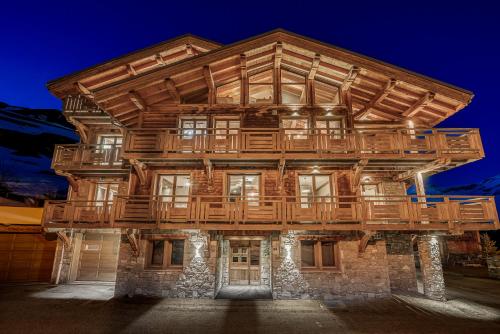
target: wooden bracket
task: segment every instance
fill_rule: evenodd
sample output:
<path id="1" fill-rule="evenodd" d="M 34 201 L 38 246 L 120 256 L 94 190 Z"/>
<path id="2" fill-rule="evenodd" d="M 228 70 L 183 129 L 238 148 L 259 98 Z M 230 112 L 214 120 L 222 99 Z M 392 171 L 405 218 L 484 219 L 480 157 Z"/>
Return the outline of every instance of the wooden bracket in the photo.
<path id="1" fill-rule="evenodd" d="M 134 168 L 139 178 L 140 183 L 141 185 L 145 185 L 147 182 L 147 177 L 146 172 L 147 166 L 143 163 L 135 159 L 130 159 L 130 162 L 131 164 Z"/>
<path id="2" fill-rule="evenodd" d="M 216 103 L 216 90 L 214 81 L 210 67 L 211 66 L 205 65 L 203 68 L 203 73 L 208 89 L 208 102 L 209 106 L 211 106 Z"/>
<path id="3" fill-rule="evenodd" d="M 177 89 L 173 80 L 169 78 L 168 77 L 165 81 L 165 85 L 169 95 L 174 99 L 175 103 L 180 103 L 181 97 L 180 99 L 180 95 Z"/>
<path id="4" fill-rule="evenodd" d="M 77 193 L 78 193 L 79 187 L 79 185 L 77 181 L 78 179 L 76 178 L 71 174 L 56 170 L 56 174 L 65 177 L 68 181 L 68 182 L 72 188 L 73 191 Z"/>
<path id="5" fill-rule="evenodd" d="M 203 163 L 205 167 L 207 175 L 207 178 L 210 186 L 213 182 L 213 167 L 212 163 L 209 158 L 204 158 L 203 161 Z"/>
<path id="6" fill-rule="evenodd" d="M 71 241 L 69 237 L 67 236 L 65 232 L 61 231 L 57 231 L 57 235 L 61 240 L 62 241 L 65 248 L 69 248 L 71 245 Z"/>
<path id="7" fill-rule="evenodd" d="M 88 134 L 89 130 L 87 126 L 78 121 L 73 118 L 72 118 L 70 122 L 74 125 L 83 142 L 84 143 L 88 143 Z"/>
<path id="8" fill-rule="evenodd" d="M 137 239 L 136 234 L 133 229 L 128 229 L 126 233 L 132 252 L 135 257 L 138 257 L 140 254 L 140 250 L 139 243 Z"/>
<path id="9" fill-rule="evenodd" d="M 385 99 L 396 86 L 397 86 L 398 82 L 396 79 L 390 79 L 386 84 L 382 90 L 378 92 L 372 100 L 362 109 L 357 112 L 354 116 L 354 117 L 357 121 L 361 119 L 369 113 L 371 108 L 375 107 L 379 102 Z"/>
<path id="10" fill-rule="evenodd" d="M 356 191 L 360 184 L 361 177 L 364 167 L 368 164 L 369 160 L 367 159 L 362 159 L 355 165 L 353 169 L 354 171 L 353 182 L 352 180 L 351 188 L 352 192 L 356 192 Z"/>
<path id="11" fill-rule="evenodd" d="M 422 166 L 417 168 L 412 169 L 394 176 L 394 181 L 396 181 L 400 182 L 409 179 L 413 178 L 418 173 L 426 173 L 448 165 L 451 163 L 451 159 L 447 158 L 440 158 Z"/>
<path id="12" fill-rule="evenodd" d="M 94 99 L 94 96 L 90 90 L 81 83 L 81 82 L 78 81 L 74 83 L 74 85 L 77 91 L 81 94 L 85 95 L 89 98 Z"/>
<path id="13" fill-rule="evenodd" d="M 372 231 L 364 231 L 364 235 L 361 238 L 359 242 L 359 254 L 364 253 L 368 244 L 369 239 L 376 233 Z"/>
<path id="14" fill-rule="evenodd" d="M 282 190 L 284 178 L 285 168 L 286 164 L 286 160 L 284 159 L 280 159 L 278 167 L 279 175 L 278 182 L 279 182 L 278 187 L 281 191 Z"/>
<path id="15" fill-rule="evenodd" d="M 248 94 L 249 90 L 248 89 L 248 80 L 246 55 L 241 53 L 240 57 L 240 65 L 241 85 L 241 89 L 240 104 L 244 106 L 247 106 L 249 101 Z"/>

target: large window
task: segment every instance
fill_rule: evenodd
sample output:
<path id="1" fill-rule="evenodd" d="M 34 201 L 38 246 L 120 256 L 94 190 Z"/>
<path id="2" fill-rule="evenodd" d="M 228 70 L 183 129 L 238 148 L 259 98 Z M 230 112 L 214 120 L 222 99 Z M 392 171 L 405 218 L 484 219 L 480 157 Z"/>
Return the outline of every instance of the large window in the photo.
<path id="1" fill-rule="evenodd" d="M 120 151 L 122 144 L 122 137 L 119 135 L 108 134 L 98 135 L 97 140 L 98 147 L 96 149 L 96 153 L 98 153 L 100 157 L 98 163 L 105 165 L 111 164 L 116 165 L 121 165 L 122 161 L 121 162 Z"/>
<path id="2" fill-rule="evenodd" d="M 160 175 L 158 183 L 158 193 L 161 197 L 161 201 L 166 202 L 173 203 L 173 206 L 177 208 L 187 208 L 190 190 L 190 175 Z"/>
<path id="3" fill-rule="evenodd" d="M 154 269 L 182 268 L 183 264 L 184 256 L 184 239 L 164 239 L 160 240 L 150 240 L 148 246 L 148 259 L 147 266 Z"/>
<path id="4" fill-rule="evenodd" d="M 254 104 L 272 104 L 274 100 L 273 79 L 273 75 L 272 70 L 267 70 L 262 72 L 249 76 L 249 103 Z"/>
<path id="5" fill-rule="evenodd" d="M 315 104 L 324 104 L 335 105 L 339 104 L 339 90 L 337 86 L 316 80 L 315 80 L 314 84 L 315 98 Z"/>
<path id="6" fill-rule="evenodd" d="M 306 269 L 320 269 L 330 270 L 338 268 L 337 258 L 336 253 L 336 242 L 327 240 L 301 240 L 300 244 L 301 264 L 301 268 Z"/>
<path id="7" fill-rule="evenodd" d="M 241 175 L 228 175 L 228 186 L 229 200 L 233 202 L 237 199 L 242 199 L 248 201 L 250 205 L 255 205 L 257 204 L 256 200 L 258 200 L 260 193 L 260 175 L 252 174 L 245 174 Z"/>
<path id="8" fill-rule="evenodd" d="M 95 194 L 96 206 L 103 206 L 105 202 L 106 203 L 111 204 L 113 200 L 113 198 L 117 195 L 118 191 L 118 183 L 110 183 L 100 182 L 96 184 L 96 190 Z"/>
<path id="9" fill-rule="evenodd" d="M 304 76 L 284 70 L 281 70 L 281 90 L 282 104 L 306 104 L 306 81 Z"/>
<path id="10" fill-rule="evenodd" d="M 208 121 L 204 116 L 199 118 L 181 118 L 179 121 L 182 135 L 182 139 L 192 139 L 194 135 L 206 134 L 206 130 L 208 125 Z"/>
<path id="11" fill-rule="evenodd" d="M 311 174 L 313 175 L 299 175 L 299 187 L 301 207 L 303 208 L 307 208 L 311 207 L 313 203 L 324 202 L 322 203 L 327 203 L 331 202 L 331 196 L 333 195 L 333 191 L 331 179 L 330 175 Z"/>

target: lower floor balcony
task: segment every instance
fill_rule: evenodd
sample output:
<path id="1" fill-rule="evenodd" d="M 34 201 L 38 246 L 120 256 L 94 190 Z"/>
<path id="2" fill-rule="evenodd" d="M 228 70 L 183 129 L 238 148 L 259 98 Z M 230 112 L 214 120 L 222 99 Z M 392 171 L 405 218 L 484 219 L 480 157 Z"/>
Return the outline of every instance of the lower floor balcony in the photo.
<path id="1" fill-rule="evenodd" d="M 326 230 L 337 231 L 358 230 L 362 231 L 391 230 L 431 230 L 457 232 L 468 230 L 492 230 L 500 228 L 494 197 L 476 196 L 341 196 L 315 197 L 277 196 L 243 197 L 207 196 L 152 196 L 135 195 L 131 196 L 118 196 L 112 201 L 46 201 L 43 219 L 44 228 L 112 228 L 167 229 L 236 230 Z"/>

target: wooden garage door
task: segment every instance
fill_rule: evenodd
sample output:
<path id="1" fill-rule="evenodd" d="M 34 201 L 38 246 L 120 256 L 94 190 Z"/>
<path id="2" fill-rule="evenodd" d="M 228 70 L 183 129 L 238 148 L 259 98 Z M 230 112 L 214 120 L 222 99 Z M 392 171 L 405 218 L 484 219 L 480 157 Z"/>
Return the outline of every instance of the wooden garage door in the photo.
<path id="1" fill-rule="evenodd" d="M 81 246 L 79 264 L 78 269 L 77 280 L 106 281 L 116 281 L 116 274 L 120 237 L 119 235 L 109 234 L 85 233 L 83 237 Z"/>
<path id="2" fill-rule="evenodd" d="M 50 282 L 56 247 L 56 241 L 47 241 L 43 236 L 36 234 L 0 234 L 0 282 Z"/>

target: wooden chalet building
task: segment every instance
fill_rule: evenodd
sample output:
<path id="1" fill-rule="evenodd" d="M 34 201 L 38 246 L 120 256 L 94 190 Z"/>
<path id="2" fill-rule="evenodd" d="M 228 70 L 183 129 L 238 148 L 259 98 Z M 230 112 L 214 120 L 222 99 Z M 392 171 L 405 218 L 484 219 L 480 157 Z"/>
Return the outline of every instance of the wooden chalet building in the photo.
<path id="1" fill-rule="evenodd" d="M 471 92 L 341 48 L 281 30 L 277 30 L 225 46 L 188 34 L 49 82 L 48 89 L 64 101 L 64 114 L 76 127 L 81 137 L 80 144 L 56 146 L 52 167 L 71 182 L 67 200 L 46 202 L 43 220 L 44 231 L 59 233 L 56 261 L 57 281 L 90 280 L 116 280 L 116 296 L 140 294 L 153 296 L 214 298 L 227 285 L 267 285 L 274 298 L 320 298 L 329 299 L 383 297 L 396 290 L 417 291 L 413 246 L 417 247 L 426 295 L 437 300 L 445 298 L 438 240 L 472 231 L 499 229 L 499 223 L 493 197 L 475 196 L 426 196 L 422 178 L 485 157 L 478 129 L 451 129 L 434 127 L 469 104 L 473 96 Z M 407 195 L 408 188 L 415 182 L 418 195 Z"/>

